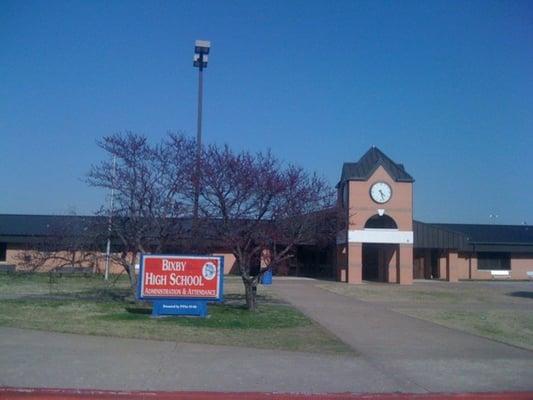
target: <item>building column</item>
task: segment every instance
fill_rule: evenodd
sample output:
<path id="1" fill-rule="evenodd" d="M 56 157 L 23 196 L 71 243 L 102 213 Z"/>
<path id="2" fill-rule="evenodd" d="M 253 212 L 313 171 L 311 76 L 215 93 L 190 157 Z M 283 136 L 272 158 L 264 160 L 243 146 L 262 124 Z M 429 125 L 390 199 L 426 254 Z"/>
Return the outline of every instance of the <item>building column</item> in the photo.
<path id="1" fill-rule="evenodd" d="M 413 284 L 413 248 L 412 244 L 400 244 L 399 249 L 399 276 L 398 283 L 403 284 Z"/>
<path id="2" fill-rule="evenodd" d="M 347 282 L 347 250 L 347 244 L 336 245 L 336 253 L 337 273 L 336 277 L 337 281 L 343 282 Z"/>
<path id="3" fill-rule="evenodd" d="M 453 252 L 449 252 L 447 257 L 446 270 L 446 280 L 450 282 L 458 282 L 458 253 Z"/>
<path id="4" fill-rule="evenodd" d="M 447 250 L 445 254 L 441 254 L 439 258 L 439 279 L 445 279 L 447 276 L 447 269 L 448 257 L 448 253 Z"/>
<path id="5" fill-rule="evenodd" d="M 360 284 L 362 281 L 362 243 L 349 243 L 347 247 L 348 247 L 348 283 L 353 284 Z"/>
<path id="6" fill-rule="evenodd" d="M 397 246 L 394 250 L 388 266 L 388 282 L 391 283 L 398 283 L 398 279 L 399 259 L 398 255 L 399 251 L 399 246 Z"/>

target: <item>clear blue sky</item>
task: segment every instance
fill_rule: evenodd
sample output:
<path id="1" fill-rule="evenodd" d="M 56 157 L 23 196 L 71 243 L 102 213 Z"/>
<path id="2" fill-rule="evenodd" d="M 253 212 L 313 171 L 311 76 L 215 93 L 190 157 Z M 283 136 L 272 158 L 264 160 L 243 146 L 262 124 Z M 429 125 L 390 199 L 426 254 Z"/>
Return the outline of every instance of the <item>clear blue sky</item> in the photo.
<path id="1" fill-rule="evenodd" d="M 376 145 L 415 176 L 415 217 L 425 221 L 484 223 L 491 212 L 499 215 L 498 223 L 533 223 L 533 2 L 496 1 L 367 1 L 91 1 L 0 1 L 0 213 L 93 213 L 105 199 L 105 193 L 88 187 L 80 180 L 91 164 L 103 157 L 94 140 L 123 129 L 144 133 L 157 140 L 170 129 L 195 135 L 197 71 L 191 66 L 194 39 L 212 40 L 212 52 L 205 79 L 204 141 L 226 143 L 237 149 L 264 150 L 270 147 L 279 157 L 319 172 L 335 185 L 344 161 L 355 161 L 372 145 Z"/>

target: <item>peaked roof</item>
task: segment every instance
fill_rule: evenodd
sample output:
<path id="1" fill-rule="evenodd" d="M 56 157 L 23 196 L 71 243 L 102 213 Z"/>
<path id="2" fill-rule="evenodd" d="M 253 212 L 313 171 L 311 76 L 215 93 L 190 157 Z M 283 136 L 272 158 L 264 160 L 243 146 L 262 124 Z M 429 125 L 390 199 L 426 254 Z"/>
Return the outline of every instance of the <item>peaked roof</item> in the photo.
<path id="1" fill-rule="evenodd" d="M 381 165 L 393 179 L 398 182 L 414 182 L 414 178 L 405 171 L 403 164 L 396 163 L 383 153 L 379 148 L 372 146 L 360 159 L 358 162 L 352 163 L 344 163 L 339 184 L 348 180 L 352 180 L 365 181 L 369 179 L 376 169 Z"/>

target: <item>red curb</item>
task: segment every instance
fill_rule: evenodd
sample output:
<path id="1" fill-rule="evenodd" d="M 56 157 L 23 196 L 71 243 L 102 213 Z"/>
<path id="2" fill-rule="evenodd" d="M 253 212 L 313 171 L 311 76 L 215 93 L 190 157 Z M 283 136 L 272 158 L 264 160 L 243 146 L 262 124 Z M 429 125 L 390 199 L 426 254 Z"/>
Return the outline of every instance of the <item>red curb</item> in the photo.
<path id="1" fill-rule="evenodd" d="M 398 393 L 371 394 L 335 393 L 313 394 L 296 393 L 234 392 L 194 392 L 190 391 L 178 392 L 148 391 L 111 391 L 107 390 L 24 388 L 0 387 L 0 400 L 73 400 L 88 399 L 121 400 L 127 399 L 142 400 L 202 400 L 215 398 L 219 400 L 300 400 L 306 399 L 317 400 L 403 400 L 407 399 L 422 400 L 533 400 L 533 392 L 497 392 L 475 393 L 438 393 L 420 394 Z"/>

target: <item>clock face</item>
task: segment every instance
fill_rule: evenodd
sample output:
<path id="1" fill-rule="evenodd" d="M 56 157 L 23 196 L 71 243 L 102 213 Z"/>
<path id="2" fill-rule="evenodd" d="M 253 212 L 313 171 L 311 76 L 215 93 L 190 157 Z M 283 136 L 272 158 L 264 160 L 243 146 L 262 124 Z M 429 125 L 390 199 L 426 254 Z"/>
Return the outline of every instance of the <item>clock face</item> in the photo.
<path id="1" fill-rule="evenodd" d="M 382 204 L 387 202 L 390 200 L 392 193 L 391 187 L 387 183 L 383 182 L 377 182 L 371 186 L 370 193 L 372 199 L 376 202 Z"/>

